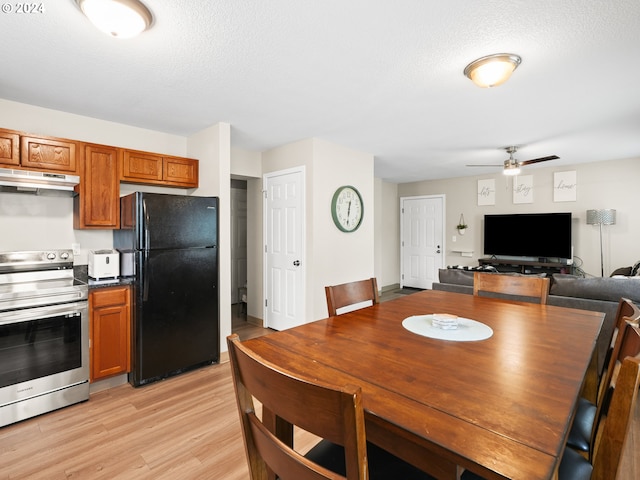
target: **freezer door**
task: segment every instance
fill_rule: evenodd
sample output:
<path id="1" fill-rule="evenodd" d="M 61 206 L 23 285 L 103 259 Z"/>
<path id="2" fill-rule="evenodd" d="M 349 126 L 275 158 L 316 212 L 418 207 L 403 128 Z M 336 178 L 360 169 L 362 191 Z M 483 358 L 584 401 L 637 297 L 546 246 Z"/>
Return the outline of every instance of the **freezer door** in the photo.
<path id="1" fill-rule="evenodd" d="M 218 270 L 217 247 L 180 250 L 140 251 L 136 253 L 138 275 L 135 284 L 133 330 L 134 355 L 130 382 L 136 386 L 173 375 L 195 367 L 219 361 L 219 323 Z"/>
<path id="2" fill-rule="evenodd" d="M 218 225 L 218 198 L 164 194 L 141 192 L 136 192 L 121 198 L 121 231 L 114 231 L 114 248 L 132 250 L 190 248 L 217 245 Z"/>

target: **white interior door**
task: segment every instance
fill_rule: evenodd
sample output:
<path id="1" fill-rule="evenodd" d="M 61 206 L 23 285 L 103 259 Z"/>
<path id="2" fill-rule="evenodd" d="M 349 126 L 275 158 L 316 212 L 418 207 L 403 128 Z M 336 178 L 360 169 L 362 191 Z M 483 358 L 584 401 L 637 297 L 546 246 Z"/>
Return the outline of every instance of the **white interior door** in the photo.
<path id="1" fill-rule="evenodd" d="M 433 283 L 438 281 L 438 270 L 444 265 L 444 196 L 426 196 L 424 197 L 411 197 L 401 198 L 401 287 L 408 287 L 430 289 Z"/>
<path id="2" fill-rule="evenodd" d="M 265 277 L 264 281 L 265 295 L 264 326 L 278 330 L 282 330 L 306 323 L 304 318 L 305 306 L 304 219 L 304 167 L 264 175 L 265 207 L 264 221 L 265 227 Z"/>

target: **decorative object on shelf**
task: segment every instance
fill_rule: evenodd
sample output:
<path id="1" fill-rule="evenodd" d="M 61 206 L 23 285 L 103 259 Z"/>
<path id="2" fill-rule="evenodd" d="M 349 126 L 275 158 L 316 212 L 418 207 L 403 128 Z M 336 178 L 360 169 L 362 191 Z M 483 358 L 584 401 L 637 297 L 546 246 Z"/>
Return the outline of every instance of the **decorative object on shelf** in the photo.
<path id="1" fill-rule="evenodd" d="M 576 201 L 577 197 L 577 188 L 576 171 L 565 171 L 563 172 L 554 172 L 554 179 L 553 187 L 554 191 L 554 202 L 563 202 Z"/>
<path id="2" fill-rule="evenodd" d="M 533 203 L 533 175 L 521 175 L 523 176 L 514 177 L 513 182 L 513 203 L 518 204 Z"/>
<path id="3" fill-rule="evenodd" d="M 461 214 L 458 225 L 456 227 L 460 235 L 464 235 L 468 226 L 465 222 L 463 214 Z"/>
<path id="4" fill-rule="evenodd" d="M 591 210 L 587 210 L 587 216 L 586 221 L 588 225 L 599 225 L 600 242 L 601 272 L 601 276 L 604 277 L 603 256 L 602 227 L 602 225 L 616 225 L 616 209 L 602 209 L 598 210 L 594 209 Z"/>
<path id="5" fill-rule="evenodd" d="M 353 232 L 358 229 L 362 222 L 363 216 L 363 200 L 358 190 L 352 186 L 340 186 L 333 195 L 331 206 L 331 211 L 333 220 L 337 228 L 342 231 L 348 233 Z"/>
<path id="6" fill-rule="evenodd" d="M 80 8 L 87 18 L 100 30 L 111 36 L 122 39 L 127 38 L 131 38 L 141 33 L 150 27 L 153 21 L 152 15 L 148 8 L 138 0 L 76 0 Z"/>
<path id="7" fill-rule="evenodd" d="M 477 59 L 468 64 L 463 71 L 464 75 L 471 79 L 473 83 L 480 87 L 488 88 L 500 85 L 509 79 L 514 70 L 518 67 L 522 60 L 520 56 L 508 53 L 502 53 L 485 56 Z"/>
<path id="8" fill-rule="evenodd" d="M 495 179 L 484 179 L 482 180 L 478 180 L 477 193 L 478 198 L 477 203 L 478 206 L 489 205 L 495 205 Z"/>

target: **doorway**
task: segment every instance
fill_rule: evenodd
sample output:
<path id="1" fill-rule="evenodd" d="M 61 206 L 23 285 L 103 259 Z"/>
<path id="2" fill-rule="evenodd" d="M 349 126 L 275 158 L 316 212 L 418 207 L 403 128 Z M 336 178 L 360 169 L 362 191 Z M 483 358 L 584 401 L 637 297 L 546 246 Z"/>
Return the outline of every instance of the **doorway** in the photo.
<path id="1" fill-rule="evenodd" d="M 240 316 L 247 316 L 247 303 L 248 299 L 247 292 L 247 184 L 245 180 L 231 179 L 231 203 L 230 207 L 231 229 L 231 294 L 232 312 L 235 308 L 234 314 Z"/>
<path id="2" fill-rule="evenodd" d="M 408 287 L 424 289 L 431 289 L 433 282 L 438 282 L 438 270 L 444 266 L 444 247 L 445 195 L 432 195 L 434 196 L 401 197 L 401 287 Z"/>

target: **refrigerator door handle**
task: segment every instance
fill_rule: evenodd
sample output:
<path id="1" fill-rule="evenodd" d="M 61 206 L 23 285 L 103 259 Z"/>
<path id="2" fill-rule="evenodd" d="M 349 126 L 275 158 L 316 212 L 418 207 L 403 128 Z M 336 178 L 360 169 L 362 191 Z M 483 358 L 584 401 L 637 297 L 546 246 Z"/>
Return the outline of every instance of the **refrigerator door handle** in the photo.
<path id="1" fill-rule="evenodd" d="M 145 250 L 149 250 L 149 217 L 147 209 L 146 201 L 143 199 L 142 204 L 143 213 L 145 221 L 144 222 L 144 245 L 141 247 Z"/>
<path id="2" fill-rule="evenodd" d="M 143 302 L 146 302 L 148 299 L 149 284 L 148 275 L 146 275 L 145 269 L 141 268 L 139 273 L 141 278 L 140 278 L 142 286 Z M 149 251 L 144 249 L 144 260 L 143 264 L 148 266 L 149 260 Z"/>

